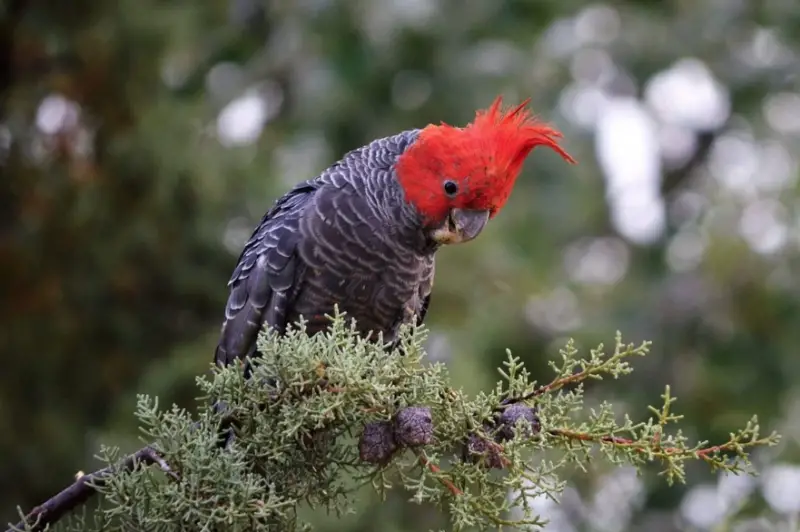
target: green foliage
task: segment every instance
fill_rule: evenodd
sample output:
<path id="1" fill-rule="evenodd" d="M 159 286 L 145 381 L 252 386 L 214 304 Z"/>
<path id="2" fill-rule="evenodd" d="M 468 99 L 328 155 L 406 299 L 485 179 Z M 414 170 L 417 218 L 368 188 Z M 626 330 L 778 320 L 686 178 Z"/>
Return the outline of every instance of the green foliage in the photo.
<path id="1" fill-rule="evenodd" d="M 601 345 L 582 358 L 571 340 L 561 351 L 561 361 L 552 365 L 556 377 L 540 385 L 510 352 L 494 390 L 471 397 L 452 387 L 445 364 L 426 362 L 423 347 L 426 332 L 421 328 L 404 330 L 398 350 L 385 349 L 358 336 L 342 316 L 336 316 L 329 332 L 309 337 L 298 327 L 284 336 L 262 334 L 259 347 L 264 356 L 253 362 L 253 378 L 245 380 L 241 367 L 214 368 L 212 375 L 197 378 L 202 404 L 225 404 L 222 408 L 205 407 L 196 418 L 182 408 L 159 409 L 158 399 L 140 395 L 137 413 L 145 438 L 162 456 L 178 480 L 155 468 L 141 468 L 117 475 L 100 490 L 107 505 L 88 520 L 74 519 L 69 529 L 204 530 L 297 530 L 309 527 L 297 518 L 302 506 L 323 507 L 334 516 L 346 513 L 361 489 L 373 489 L 384 497 L 392 488 L 403 488 L 415 503 L 432 503 L 447 510 L 451 529 L 498 529 L 525 524 L 539 527 L 543 522 L 530 507 L 530 498 L 543 495 L 557 499 L 564 486 L 562 478 L 570 470 L 586 470 L 598 457 L 613 464 L 658 464 L 668 482 L 684 481 L 684 464 L 690 460 L 706 461 L 712 468 L 737 473 L 752 472 L 747 453 L 754 447 L 775 444 L 778 436 L 761 437 L 755 419 L 722 445 L 708 447 L 705 442 L 695 444 L 670 426 L 681 419 L 672 410 L 675 400 L 666 389 L 660 408 L 651 408 L 652 416 L 640 424 L 616 415 L 608 402 L 594 409 L 584 402 L 585 381 L 622 377 L 634 371 L 629 360 L 646 354 L 650 344 L 625 344 L 618 333 L 613 351 L 607 354 Z M 365 427 L 398 419 L 399 413 L 420 405 L 431 410 L 434 436 L 426 445 L 400 448 L 380 466 L 361 460 L 357 440 Z M 496 421 L 503 411 L 522 404 L 535 407 L 539 422 L 533 428 L 518 420 L 509 438 L 500 438 Z M 220 426 L 233 426 L 234 435 L 227 447 L 220 447 Z M 103 449 L 103 459 L 110 464 L 120 459 L 116 450 Z"/>

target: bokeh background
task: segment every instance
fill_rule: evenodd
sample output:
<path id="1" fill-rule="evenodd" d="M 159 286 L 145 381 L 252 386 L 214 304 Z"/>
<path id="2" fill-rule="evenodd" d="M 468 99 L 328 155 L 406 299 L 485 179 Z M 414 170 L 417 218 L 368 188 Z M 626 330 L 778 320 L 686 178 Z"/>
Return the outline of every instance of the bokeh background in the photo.
<path id="1" fill-rule="evenodd" d="M 537 500 L 555 532 L 703 530 L 733 520 L 746 530 L 788 530 L 800 510 L 800 386 L 800 218 L 798 214 L 798 147 L 800 139 L 800 12 L 794 0 L 625 0 L 595 4 L 573 0 L 321 0 L 91 1 L 4 0 L 0 9 L 0 361 L 0 518 L 13 520 L 17 503 L 29 508 L 62 487 L 78 469 L 90 470 L 100 442 L 135 447 L 134 394 L 158 394 L 164 403 L 194 404 L 193 377 L 209 367 L 226 295 L 226 282 L 244 241 L 270 203 L 293 183 L 313 176 L 345 152 L 374 138 L 432 122 L 464 123 L 501 93 L 510 104 L 531 96 L 533 110 L 565 132 L 565 146 L 581 163 L 573 168 L 545 149 L 533 152 L 507 208 L 475 243 L 441 252 L 430 318 L 430 356 L 447 360 L 458 384 L 473 392 L 493 385 L 506 346 L 547 379 L 547 362 L 569 336 L 585 347 L 612 340 L 617 328 L 630 340 L 654 340 L 653 355 L 636 362 L 632 377 L 590 387 L 590 400 L 611 400 L 638 419 L 670 382 L 690 438 L 723 440 L 753 414 L 785 436 L 781 446 L 755 455 L 761 478 L 717 478 L 700 465 L 689 467 L 687 485 L 669 488 L 652 473 L 596 466 L 587 474 L 575 474 L 560 506 Z M 380 506 L 366 493 L 347 519 L 312 516 L 322 531 L 415 531 L 444 526 L 434 510 L 407 506 L 401 493 Z"/>

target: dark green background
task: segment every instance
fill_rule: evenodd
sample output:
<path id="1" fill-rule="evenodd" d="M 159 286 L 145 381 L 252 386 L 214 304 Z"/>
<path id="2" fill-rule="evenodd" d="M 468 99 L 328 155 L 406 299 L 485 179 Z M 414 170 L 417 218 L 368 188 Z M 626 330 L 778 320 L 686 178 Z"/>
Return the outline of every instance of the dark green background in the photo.
<path id="1" fill-rule="evenodd" d="M 786 437 L 780 448 L 758 455 L 759 464 L 797 460 L 800 303 L 797 162 L 800 114 L 798 99 L 800 12 L 793 1 L 618 1 L 605 6 L 569 0 L 362 0 L 72 1 L 5 0 L 0 6 L 0 350 L 0 517 L 12 520 L 16 503 L 28 507 L 62 487 L 78 469 L 89 470 L 100 442 L 135 446 L 134 393 L 158 394 L 164 403 L 193 404 L 193 376 L 208 369 L 226 295 L 226 282 L 242 243 L 264 211 L 292 182 L 312 176 L 345 152 L 376 137 L 442 120 L 462 125 L 500 93 L 512 104 L 530 95 L 533 109 L 565 132 L 565 146 L 581 163 L 571 167 L 546 150 L 534 151 L 508 205 L 476 243 L 441 252 L 430 318 L 432 355 L 447 357 L 459 384 L 472 391 L 491 386 L 507 346 L 546 378 L 546 362 L 569 335 L 585 346 L 611 341 L 617 328 L 630 340 L 653 339 L 653 355 L 636 363 L 633 377 L 590 387 L 591 400 L 610 399 L 638 418 L 670 382 L 691 438 L 720 440 L 757 413 L 765 429 L 779 429 Z M 667 204 L 664 231 L 648 243 L 629 242 L 613 222 L 592 128 L 575 122 L 576 92 L 642 99 L 649 80 L 688 57 L 701 61 L 731 97 L 731 119 L 694 132 L 695 146 L 682 161 L 665 161 L 658 193 Z M 701 466 L 691 466 L 688 487 L 667 488 L 654 476 L 645 476 L 630 513 L 622 496 L 627 477 L 607 477 L 602 466 L 576 484 L 588 510 L 569 513 L 579 530 L 604 530 L 602 507 L 617 508 L 618 530 L 670 530 L 683 527 L 679 505 L 692 487 L 718 481 Z M 321 530 L 422 530 L 441 525 L 433 511 L 405 509 L 401 494 L 384 506 L 366 503 L 344 524 L 320 517 Z M 273 110 L 257 142 L 225 147 L 217 137 L 217 117 L 229 102 L 253 91 L 266 97 Z M 599 272 L 622 272 L 619 282 L 588 284 L 570 274 L 580 267 Z M 641 144 L 621 127 L 608 141 L 639 161 Z M 705 243 L 691 267 L 675 269 L 672 257 L 688 244 Z M 777 230 L 784 243 L 766 254 L 754 248 L 774 237 Z M 757 489 L 748 513 L 767 511 Z M 43 132 L 67 108 L 74 118 Z M 684 90 L 674 97 L 702 102 L 702 94 Z M 749 174 L 743 152 L 760 154 Z M 746 148 L 731 151 L 731 139 L 739 139 Z M 743 174 L 739 190 L 725 185 Z"/>

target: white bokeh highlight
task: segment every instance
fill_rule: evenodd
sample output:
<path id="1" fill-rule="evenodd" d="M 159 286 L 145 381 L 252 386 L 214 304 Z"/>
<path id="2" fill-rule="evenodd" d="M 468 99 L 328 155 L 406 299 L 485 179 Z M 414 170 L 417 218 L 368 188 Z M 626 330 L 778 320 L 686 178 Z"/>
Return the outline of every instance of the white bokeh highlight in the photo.
<path id="1" fill-rule="evenodd" d="M 800 467 L 792 464 L 777 464 L 764 471 L 762 478 L 762 493 L 768 505 L 776 512 L 782 514 L 800 514 L 800 498 L 798 494 L 800 490 Z"/>
<path id="2" fill-rule="evenodd" d="M 595 146 L 598 160 L 606 180 L 607 197 L 613 223 L 618 232 L 631 241 L 638 244 L 648 244 L 659 238 L 663 232 L 665 224 L 665 207 L 660 194 L 661 172 L 661 161 L 659 157 L 657 124 L 642 103 L 633 98 L 611 98 L 603 108 L 597 123 Z"/>
<path id="3" fill-rule="evenodd" d="M 581 317 L 578 298 L 573 291 L 563 285 L 546 294 L 530 297 L 525 309 L 525 315 L 530 324 L 555 333 L 561 333 L 577 329 L 583 322 Z"/>
<path id="4" fill-rule="evenodd" d="M 630 251 L 625 242 L 615 237 L 603 237 L 591 239 L 583 239 L 567 247 L 564 254 L 564 267 L 571 280 L 584 285 L 613 285 L 621 281 L 627 271 L 630 258 Z"/>
<path id="5" fill-rule="evenodd" d="M 43 133 L 49 135 L 54 135 L 60 132 L 73 129 L 78 125 L 80 117 L 80 106 L 75 102 L 70 100 L 59 94 L 51 94 L 44 98 L 38 107 L 35 119 L 36 126 Z"/>
<path id="6" fill-rule="evenodd" d="M 666 124 L 676 125 L 696 130 L 709 130 L 716 129 L 723 125 L 730 115 L 730 98 L 726 87 L 717 81 L 703 62 L 693 58 L 686 58 L 679 61 L 670 68 L 653 76 L 645 88 L 645 101 L 653 109 L 660 121 Z"/>
<path id="7" fill-rule="evenodd" d="M 679 513 L 682 519 L 696 530 L 708 531 L 713 530 L 727 518 L 738 510 L 745 503 L 757 486 L 754 478 L 744 475 L 722 474 L 718 478 L 716 484 L 709 483 L 699 484 L 691 488 L 680 503 Z"/>
<path id="8" fill-rule="evenodd" d="M 220 112 L 216 121 L 216 131 L 219 142 L 226 147 L 248 146 L 258 141 L 266 123 L 277 115 L 282 104 L 283 95 L 275 83 L 265 83 L 262 87 L 249 89 L 241 96 L 230 101 Z"/>

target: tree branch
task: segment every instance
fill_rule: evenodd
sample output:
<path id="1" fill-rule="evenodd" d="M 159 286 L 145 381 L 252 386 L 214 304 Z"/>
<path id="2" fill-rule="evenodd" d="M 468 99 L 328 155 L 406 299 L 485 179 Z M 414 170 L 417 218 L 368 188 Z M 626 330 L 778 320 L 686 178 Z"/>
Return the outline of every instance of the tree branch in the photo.
<path id="1" fill-rule="evenodd" d="M 40 505 L 35 507 L 25 516 L 24 520 L 12 526 L 5 532 L 14 532 L 28 530 L 38 531 L 57 522 L 67 513 L 86 502 L 97 493 L 97 488 L 104 486 L 108 478 L 119 471 L 132 471 L 141 465 L 158 465 L 161 470 L 175 480 L 179 480 L 178 476 L 169 466 L 155 449 L 149 445 L 128 456 L 119 463 L 113 466 L 108 466 L 92 473 L 79 476 L 72 484 Z"/>
<path id="2" fill-rule="evenodd" d="M 638 452 L 647 454 L 659 458 L 678 455 L 689 456 L 711 462 L 715 455 L 722 453 L 737 453 L 745 449 L 769 444 L 774 439 L 774 435 L 743 442 L 732 439 L 727 443 L 692 449 L 687 449 L 671 446 L 661 446 L 658 441 L 651 442 L 641 441 L 609 435 L 600 435 L 563 429 L 552 429 L 547 431 L 549 435 L 561 437 L 569 440 L 610 445 L 616 447 L 633 449 Z"/>
<path id="3" fill-rule="evenodd" d="M 442 472 L 441 468 L 429 460 L 422 450 L 414 450 L 415 455 L 416 454 L 421 465 L 428 468 L 430 472 L 437 476 L 438 480 L 448 489 L 453 496 L 458 496 L 463 494 L 463 491 L 456 486 L 451 480 L 442 476 Z"/>

